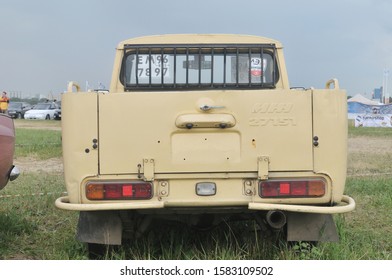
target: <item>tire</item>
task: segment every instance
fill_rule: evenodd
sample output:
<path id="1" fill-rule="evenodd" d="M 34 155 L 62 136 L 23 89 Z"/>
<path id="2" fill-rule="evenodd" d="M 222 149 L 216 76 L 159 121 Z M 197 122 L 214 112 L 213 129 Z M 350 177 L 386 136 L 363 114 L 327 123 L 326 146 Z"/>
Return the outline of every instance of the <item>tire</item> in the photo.
<path id="1" fill-rule="evenodd" d="M 49 114 L 45 116 L 47 117 L 44 119 L 49 120 L 51 119 Z"/>

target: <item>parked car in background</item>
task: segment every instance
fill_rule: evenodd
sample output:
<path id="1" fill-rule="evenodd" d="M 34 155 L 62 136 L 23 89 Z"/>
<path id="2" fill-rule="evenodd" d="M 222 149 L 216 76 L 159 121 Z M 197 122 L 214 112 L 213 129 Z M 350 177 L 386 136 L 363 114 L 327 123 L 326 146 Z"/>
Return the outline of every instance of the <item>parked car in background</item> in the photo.
<path id="1" fill-rule="evenodd" d="M 0 190 L 5 187 L 9 180 L 15 180 L 19 176 L 19 172 L 18 168 L 13 165 L 13 161 L 15 145 L 15 134 L 14 125 L 12 119 L 8 116 L 4 114 L 0 114 Z"/>
<path id="2" fill-rule="evenodd" d="M 45 120 L 53 119 L 55 118 L 55 114 L 59 108 L 57 104 L 54 102 L 48 102 L 46 103 L 39 103 L 36 105 L 30 110 L 25 113 L 24 118 L 27 119 L 47 119 Z"/>
<path id="3" fill-rule="evenodd" d="M 25 112 L 32 109 L 32 105 L 28 103 L 24 102 L 10 102 L 9 104 L 8 111 L 8 115 L 12 117 L 13 118 L 20 118 L 18 119 L 24 118 Z"/>
<path id="4" fill-rule="evenodd" d="M 57 120 L 61 120 L 61 101 L 56 101 L 55 103 L 57 104 L 58 108 L 55 113 L 54 119 Z"/>

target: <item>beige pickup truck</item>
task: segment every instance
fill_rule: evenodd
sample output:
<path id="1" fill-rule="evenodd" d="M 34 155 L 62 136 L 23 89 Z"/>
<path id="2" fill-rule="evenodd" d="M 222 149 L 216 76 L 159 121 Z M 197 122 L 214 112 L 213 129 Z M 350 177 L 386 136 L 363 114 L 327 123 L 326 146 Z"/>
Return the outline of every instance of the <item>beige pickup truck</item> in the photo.
<path id="1" fill-rule="evenodd" d="M 338 240 L 332 214 L 349 212 L 355 208 L 354 200 L 344 194 L 347 158 L 347 107 L 345 91 L 341 90 L 336 79 L 328 80 L 324 89 L 290 89 L 281 42 L 262 37 L 235 35 L 163 35 L 135 38 L 120 42 L 116 51 L 110 90 L 82 92 L 76 82 L 70 82 L 67 93 L 62 95 L 62 133 L 65 181 L 68 195 L 57 199 L 56 206 L 61 209 L 81 212 L 76 238 L 89 244 L 121 244 L 123 239 L 139 235 L 154 225 L 154 219 L 174 219 L 205 230 L 233 217 L 255 219 L 261 226 L 286 232 L 288 241 L 311 241 Z"/>

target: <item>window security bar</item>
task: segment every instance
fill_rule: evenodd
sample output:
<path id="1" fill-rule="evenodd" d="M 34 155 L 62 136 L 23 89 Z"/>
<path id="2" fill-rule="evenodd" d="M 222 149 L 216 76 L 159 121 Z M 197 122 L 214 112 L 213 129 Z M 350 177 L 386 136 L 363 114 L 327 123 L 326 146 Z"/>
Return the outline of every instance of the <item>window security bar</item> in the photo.
<path id="1" fill-rule="evenodd" d="M 235 89 L 244 88 L 253 89 L 274 88 L 279 78 L 276 55 L 276 48 L 274 44 L 242 44 L 238 45 L 228 44 L 217 44 L 213 45 L 124 45 L 124 56 L 120 78 L 126 91 L 139 90 L 176 90 L 209 89 Z"/>

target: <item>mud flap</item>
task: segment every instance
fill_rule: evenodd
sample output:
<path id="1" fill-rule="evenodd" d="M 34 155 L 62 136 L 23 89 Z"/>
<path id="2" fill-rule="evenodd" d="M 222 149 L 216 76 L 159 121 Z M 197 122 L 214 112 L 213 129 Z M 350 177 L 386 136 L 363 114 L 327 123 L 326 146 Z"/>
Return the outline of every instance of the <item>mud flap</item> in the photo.
<path id="1" fill-rule="evenodd" d="M 287 212 L 287 241 L 304 241 L 339 242 L 339 236 L 338 236 L 335 223 L 331 214 L 315 214 L 303 213 Z"/>
<path id="2" fill-rule="evenodd" d="M 77 234 L 76 238 L 81 242 L 111 245 L 121 245 L 122 235 L 122 223 L 120 217 L 116 211 L 84 211 L 80 212 L 77 230 Z"/>

